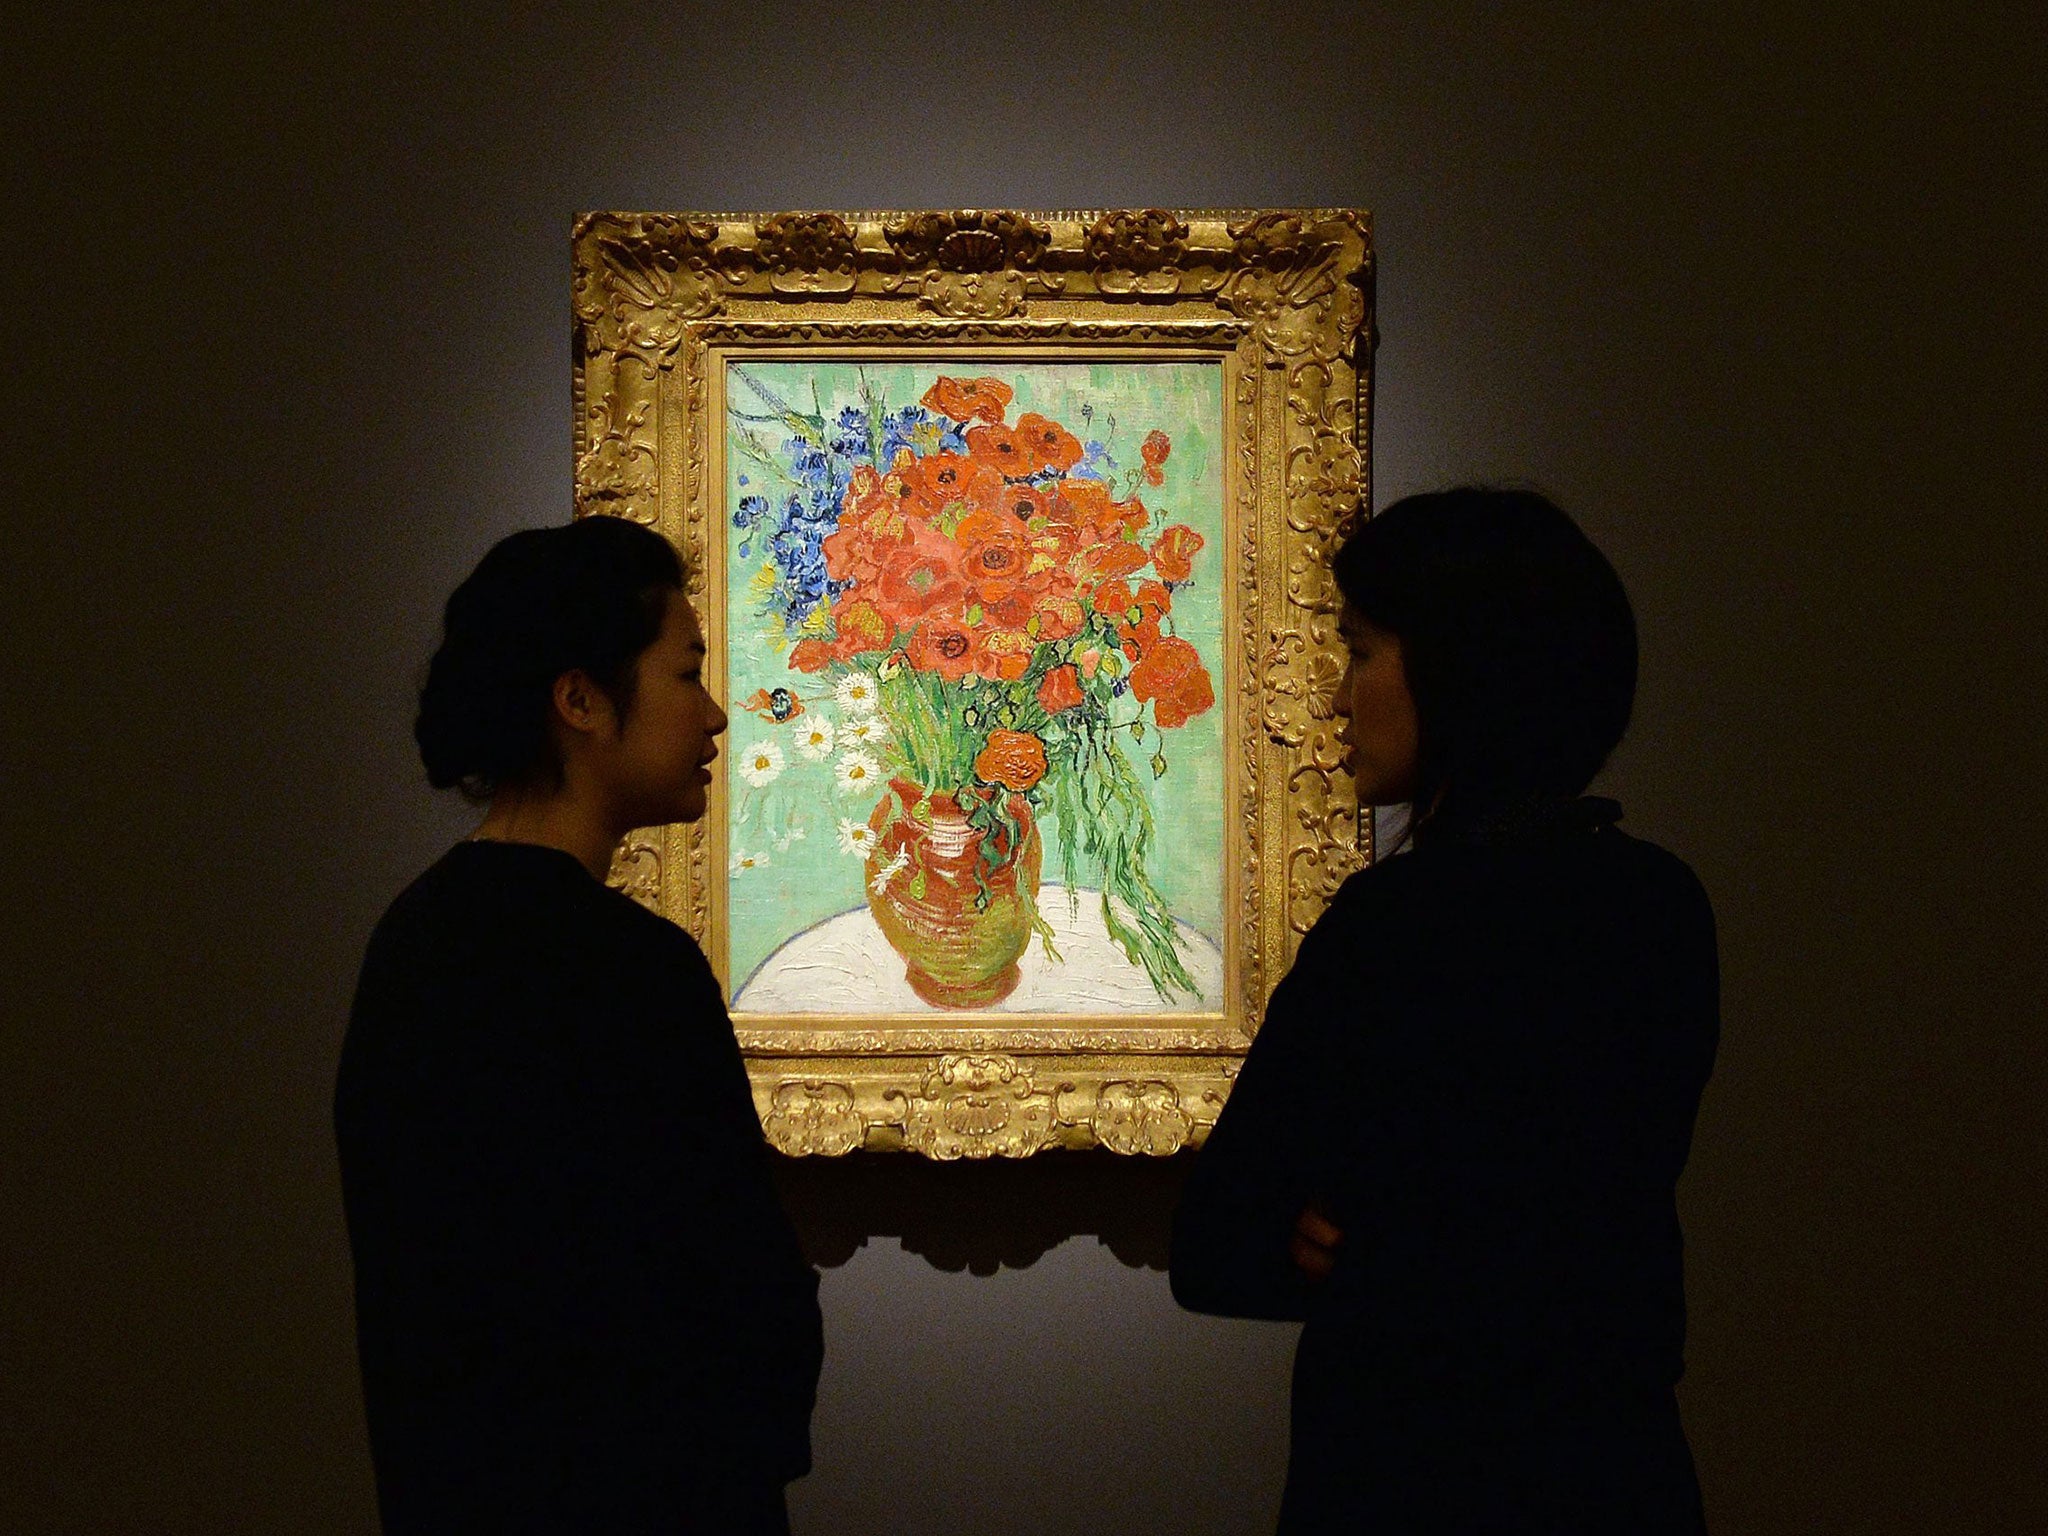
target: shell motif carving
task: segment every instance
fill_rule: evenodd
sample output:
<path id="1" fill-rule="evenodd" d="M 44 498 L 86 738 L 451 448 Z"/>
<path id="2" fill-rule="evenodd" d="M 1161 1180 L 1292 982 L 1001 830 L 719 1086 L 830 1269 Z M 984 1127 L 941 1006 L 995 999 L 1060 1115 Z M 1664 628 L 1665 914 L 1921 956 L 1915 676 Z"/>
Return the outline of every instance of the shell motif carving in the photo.
<path id="1" fill-rule="evenodd" d="M 939 1160 L 1029 1155 L 1052 1143 L 1057 1120 L 1055 1094 L 1036 1089 L 1030 1072 L 1014 1058 L 1002 1055 L 945 1055 L 913 1094 L 892 1090 L 883 1097 L 902 1102 L 904 1141 L 909 1148 Z"/>
<path id="2" fill-rule="evenodd" d="M 867 1125 L 856 1107 L 854 1091 L 844 1084 L 806 1079 L 794 1079 L 783 1082 L 775 1091 L 763 1123 L 768 1141 L 778 1150 L 792 1156 L 815 1155 L 837 1156 L 858 1149 L 864 1138 Z"/>
<path id="3" fill-rule="evenodd" d="M 992 273 L 1005 267 L 1034 268 L 1045 255 L 1051 239 L 1049 227 L 1018 212 L 969 210 L 956 212 L 924 212 L 893 220 L 884 227 L 888 243 L 907 267 L 933 266 L 959 273 Z"/>
<path id="4" fill-rule="evenodd" d="M 1167 1156 L 1188 1143 L 1194 1131 L 1194 1121 L 1181 1106 L 1179 1093 L 1167 1083 L 1156 1081 L 1118 1081 L 1105 1083 L 1097 1094 L 1093 1120 L 1095 1135 L 1102 1146 L 1124 1155 Z"/>

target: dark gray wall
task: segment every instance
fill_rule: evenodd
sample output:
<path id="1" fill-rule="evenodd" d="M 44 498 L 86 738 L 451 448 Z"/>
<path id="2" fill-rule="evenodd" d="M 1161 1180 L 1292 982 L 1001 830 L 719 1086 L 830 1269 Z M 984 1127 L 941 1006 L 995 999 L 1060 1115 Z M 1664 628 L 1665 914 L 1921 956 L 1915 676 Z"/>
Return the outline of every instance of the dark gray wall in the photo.
<path id="1" fill-rule="evenodd" d="M 295 19 L 296 7 L 73 10 L 5 43 L 5 747 L 0 1332 L 0 1525 L 27 1532 L 355 1532 L 373 1525 L 326 1096 L 356 958 L 377 911 L 465 822 L 424 790 L 408 746 L 409 692 L 445 593 L 497 533 L 567 515 L 567 223 L 573 209 L 1332 204 L 1375 209 L 1380 253 L 1379 499 L 1464 476 L 1529 477 L 1573 508 L 1615 559 L 1639 603 L 1646 664 L 1637 728 L 1609 777 L 1636 828 L 1695 861 L 1723 919 L 1727 1038 L 1684 1189 L 1695 1327 L 1685 1407 L 1720 1532 L 2016 1532 L 2048 1526 L 2042 1409 L 2043 583 L 2039 239 L 2044 222 L 2037 8 L 1595 7 L 1234 5 L 1163 19 L 1134 8 L 655 6 L 475 25 L 383 7 Z M 1177 1315 L 1154 1263 L 1172 1169 L 979 1170 L 801 1172 L 794 1194 L 832 1262 L 818 1470 L 794 1497 L 801 1531 L 1255 1531 L 1272 1514 L 1284 1453 L 1286 1330 Z"/>

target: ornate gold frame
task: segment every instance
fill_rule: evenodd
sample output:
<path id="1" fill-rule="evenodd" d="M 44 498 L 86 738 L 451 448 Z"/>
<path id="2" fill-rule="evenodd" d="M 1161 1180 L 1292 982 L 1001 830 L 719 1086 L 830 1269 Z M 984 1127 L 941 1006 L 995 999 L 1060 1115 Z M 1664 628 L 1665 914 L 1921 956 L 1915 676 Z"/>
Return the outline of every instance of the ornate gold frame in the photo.
<path id="1" fill-rule="evenodd" d="M 769 1140 L 792 1155 L 903 1147 L 937 1158 L 1026 1155 L 1053 1146 L 1163 1155 L 1203 1140 L 1293 949 L 1343 877 L 1371 856 L 1371 817 L 1358 817 L 1335 739 L 1329 698 L 1341 669 L 1327 552 L 1368 494 L 1373 261 L 1368 216 L 1344 210 L 703 214 L 590 213 L 574 222 L 575 511 L 620 515 L 658 527 L 684 551 L 718 666 L 721 596 L 719 398 L 724 354 L 999 355 L 1123 360 L 1165 354 L 1213 357 L 1226 367 L 1227 515 L 1235 519 L 1226 633 L 1236 637 L 1229 677 L 1219 680 L 1228 740 L 1240 743 L 1227 790 L 1243 813 L 1230 830 L 1225 911 L 1246 914 L 1227 944 L 1225 1013 L 1007 1022 L 985 1013 L 942 1028 L 925 1019 L 812 1023 L 801 1017 L 738 1030 Z M 620 850 L 613 882 L 698 935 L 718 964 L 723 917 L 722 785 L 704 822 L 634 834 Z"/>

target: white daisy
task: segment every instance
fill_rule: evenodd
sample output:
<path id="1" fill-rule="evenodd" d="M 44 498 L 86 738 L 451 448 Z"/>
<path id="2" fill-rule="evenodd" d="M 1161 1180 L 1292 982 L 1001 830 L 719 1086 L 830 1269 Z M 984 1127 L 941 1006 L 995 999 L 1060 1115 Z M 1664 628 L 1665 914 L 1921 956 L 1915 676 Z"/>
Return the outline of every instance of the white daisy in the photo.
<path id="1" fill-rule="evenodd" d="M 753 870 L 766 867 L 772 862 L 766 852 L 751 853 L 734 851 L 730 863 L 730 873 L 737 875 Z"/>
<path id="2" fill-rule="evenodd" d="M 842 679 L 836 686 L 836 699 L 841 708 L 850 713 L 867 713 L 876 708 L 878 701 L 878 683 L 869 673 L 857 671 Z"/>
<path id="3" fill-rule="evenodd" d="M 814 713 L 807 714 L 808 726 L 799 721 L 796 741 L 797 749 L 805 758 L 820 762 L 832 754 L 835 742 L 834 726 L 830 720 Z"/>
<path id="4" fill-rule="evenodd" d="M 872 789 L 881 782 L 880 765 L 874 756 L 862 750 L 849 750 L 842 753 L 835 764 L 834 773 L 840 792 L 849 794 Z"/>
<path id="5" fill-rule="evenodd" d="M 838 823 L 838 839 L 842 851 L 864 859 L 873 851 L 876 841 L 875 833 L 868 825 L 842 817 Z"/>
<path id="6" fill-rule="evenodd" d="M 870 715 L 850 718 L 841 725 L 838 735 L 842 744 L 852 746 L 866 746 L 879 742 L 884 734 L 884 727 L 876 717 Z"/>
<path id="7" fill-rule="evenodd" d="M 899 848 L 876 872 L 870 880 L 870 889 L 879 894 L 884 891 L 889 881 L 909 863 L 909 856 L 906 849 Z"/>
<path id="8" fill-rule="evenodd" d="M 763 741 L 747 749 L 740 755 L 737 765 L 740 775 L 750 786 L 761 787 L 775 780 L 783 771 L 785 764 L 782 750 L 776 743 Z"/>
<path id="9" fill-rule="evenodd" d="M 775 840 L 778 851 L 785 851 L 795 843 L 804 840 L 807 836 L 807 831 L 802 825 L 792 824 L 784 835 L 778 836 Z"/>

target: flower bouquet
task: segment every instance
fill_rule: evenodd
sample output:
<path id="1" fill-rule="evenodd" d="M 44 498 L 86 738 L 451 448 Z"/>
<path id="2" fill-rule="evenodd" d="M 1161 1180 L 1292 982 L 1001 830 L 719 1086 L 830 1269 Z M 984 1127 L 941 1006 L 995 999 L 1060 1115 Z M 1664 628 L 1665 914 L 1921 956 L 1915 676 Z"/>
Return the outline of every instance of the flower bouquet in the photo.
<path id="1" fill-rule="evenodd" d="M 1168 772 L 1164 735 L 1215 705 L 1212 681 L 1194 644 L 1173 632 L 1174 594 L 1192 580 L 1203 537 L 1144 506 L 1139 488 L 1160 486 L 1172 443 L 1158 430 L 1143 438 L 1136 465 L 1122 469 L 1107 442 L 1085 441 L 1064 423 L 1030 412 L 1008 420 L 1013 389 L 999 378 L 938 378 L 915 405 L 889 406 L 863 379 L 859 404 L 804 412 L 746 369 L 732 370 L 763 408 L 731 412 L 746 484 L 774 487 L 740 496 L 734 516 L 743 560 L 762 550 L 750 589 L 793 678 L 742 703 L 787 731 L 799 756 L 830 765 L 841 794 L 878 796 L 866 821 L 840 820 L 841 843 L 865 857 L 869 905 L 920 995 L 939 1007 L 986 1007 L 1017 985 L 1017 960 L 1035 932 L 1055 959 L 1054 932 L 1038 910 L 1043 823 L 1055 828 L 1069 898 L 1085 880 L 1099 886 L 1105 930 L 1166 1001 L 1194 992 L 1174 922 L 1145 865 L 1156 834 L 1150 802 L 1125 744 L 1151 745 L 1150 774 Z M 780 733 L 741 755 L 736 768 L 749 784 L 766 783 L 785 763 Z M 839 706 L 835 724 L 804 707 L 829 698 Z M 1082 404 L 1080 428 L 1093 429 L 1093 409 Z"/>

